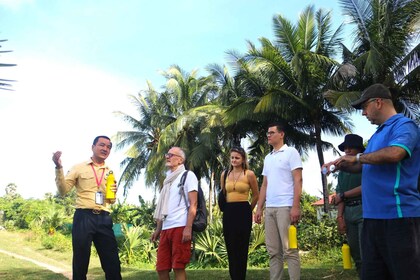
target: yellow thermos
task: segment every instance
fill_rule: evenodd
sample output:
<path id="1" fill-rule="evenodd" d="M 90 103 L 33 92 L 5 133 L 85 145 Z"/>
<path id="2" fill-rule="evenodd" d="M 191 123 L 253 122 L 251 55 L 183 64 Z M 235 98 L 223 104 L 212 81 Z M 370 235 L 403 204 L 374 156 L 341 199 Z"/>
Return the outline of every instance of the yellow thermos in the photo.
<path id="1" fill-rule="evenodd" d="M 351 269 L 352 267 L 350 251 L 350 247 L 349 246 L 345 241 L 342 246 L 342 250 L 343 266 L 344 269 Z"/>
<path id="2" fill-rule="evenodd" d="M 295 226 L 294 225 L 290 225 L 289 228 L 289 248 L 292 249 L 297 249 L 297 230 Z"/>
<path id="3" fill-rule="evenodd" d="M 109 171 L 109 173 L 107 177 L 106 184 L 106 191 L 105 198 L 108 199 L 114 199 L 116 198 L 116 194 L 111 189 L 114 184 L 115 186 L 115 178 L 113 172 L 114 171 Z"/>

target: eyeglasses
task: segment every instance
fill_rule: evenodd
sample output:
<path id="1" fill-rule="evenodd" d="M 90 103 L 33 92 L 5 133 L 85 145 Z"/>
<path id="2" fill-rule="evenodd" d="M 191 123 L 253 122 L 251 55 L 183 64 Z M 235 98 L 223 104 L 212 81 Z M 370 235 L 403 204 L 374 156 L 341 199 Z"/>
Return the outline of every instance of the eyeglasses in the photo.
<path id="1" fill-rule="evenodd" d="M 176 154 L 170 153 L 166 153 L 165 156 L 167 158 L 172 158 L 173 156 L 177 156 L 182 158 L 182 156 Z"/>
<path id="2" fill-rule="evenodd" d="M 364 110 L 367 108 L 368 104 L 377 100 L 377 98 L 373 99 L 371 99 L 367 101 L 362 104 L 361 109 Z"/>
<path id="3" fill-rule="evenodd" d="M 277 132 L 273 131 L 269 131 L 265 134 L 268 136 L 271 136 L 275 134 Z"/>

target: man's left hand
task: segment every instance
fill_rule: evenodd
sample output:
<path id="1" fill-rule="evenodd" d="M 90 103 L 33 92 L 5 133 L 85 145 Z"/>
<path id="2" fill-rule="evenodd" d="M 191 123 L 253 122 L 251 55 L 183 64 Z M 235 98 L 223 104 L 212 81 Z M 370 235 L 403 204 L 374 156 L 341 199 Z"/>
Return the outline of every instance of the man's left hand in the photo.
<path id="1" fill-rule="evenodd" d="M 192 228 L 187 226 L 186 225 L 183 231 L 182 242 L 187 242 L 191 240 L 192 238 Z"/>
<path id="2" fill-rule="evenodd" d="M 293 224 L 297 224 L 299 222 L 301 215 L 300 208 L 298 207 L 292 206 L 290 213 L 290 217 L 292 225 Z"/>

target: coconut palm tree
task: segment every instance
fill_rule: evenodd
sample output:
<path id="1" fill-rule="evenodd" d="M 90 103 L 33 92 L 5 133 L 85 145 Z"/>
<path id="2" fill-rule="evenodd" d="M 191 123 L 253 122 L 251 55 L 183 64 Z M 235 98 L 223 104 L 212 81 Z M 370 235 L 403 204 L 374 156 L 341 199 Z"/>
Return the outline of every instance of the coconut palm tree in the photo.
<path id="1" fill-rule="evenodd" d="M 238 66 L 237 78 L 245 92 L 244 99 L 234 103 L 230 111 L 232 121 L 248 119 L 259 124 L 253 131 L 257 136 L 259 147 L 265 139 L 265 131 L 266 125 L 275 119 L 281 119 L 289 123 L 288 141 L 302 152 L 310 148 L 316 148 L 320 165 L 324 163 L 323 150 L 333 148 L 332 144 L 322 140 L 322 134 L 341 135 L 349 131 L 352 126 L 346 115 L 335 109 L 331 105 L 323 96 L 339 64 L 333 58 L 340 46 L 342 26 L 335 30 L 332 29 L 331 13 L 321 10 L 315 11 L 313 6 L 308 6 L 300 15 L 298 23 L 294 25 L 288 20 L 280 15 L 273 17 L 275 37 L 274 43 L 265 37 L 260 39 L 261 48 L 257 48 L 253 43 L 249 42 L 248 53 L 236 60 Z M 328 193 L 326 177 L 320 173 L 322 180 L 324 197 L 328 197 Z M 328 211 L 328 199 L 325 199 L 326 203 L 324 211 Z M 248 108 L 248 114 L 243 108 Z"/>
<path id="2" fill-rule="evenodd" d="M 157 92 L 149 82 L 147 91 L 141 92 L 146 96 L 133 97 L 133 102 L 140 112 L 140 118 L 137 119 L 120 112 L 119 113 L 134 129 L 133 131 L 119 132 L 117 136 L 117 149 L 129 146 L 127 157 L 121 164 L 125 167 L 122 177 L 126 189 L 139 177 L 141 170 L 145 168 L 146 182 L 148 186 L 162 186 L 164 177 L 165 163 L 163 154 L 173 145 L 183 147 L 187 152 L 188 164 L 187 168 L 193 171 L 199 179 L 203 177 L 210 178 L 206 159 L 218 154 L 218 150 L 213 143 L 218 141 L 211 141 L 211 136 L 221 135 L 205 123 L 217 121 L 217 109 L 208 105 L 209 100 L 214 98 L 214 87 L 210 84 L 211 79 L 206 77 L 198 77 L 198 71 L 194 70 L 189 74 L 176 65 L 172 65 L 168 70 L 160 72 L 166 78 L 166 83 L 161 92 Z M 209 114 L 209 109 L 214 114 Z"/>
<path id="3" fill-rule="evenodd" d="M 167 80 L 165 88 L 165 95 L 172 97 L 171 102 L 178 109 L 174 114 L 174 121 L 163 130 L 160 139 L 159 148 L 166 151 L 170 146 L 175 145 L 185 148 L 187 155 L 186 167 L 194 172 L 199 180 L 203 178 L 207 180 L 209 189 L 209 213 L 212 213 L 211 209 L 213 204 L 211 195 L 214 189 L 215 174 L 222 168 L 223 140 L 224 130 L 223 132 L 222 117 L 223 110 L 216 101 L 217 91 L 213 77 L 198 77 L 196 70 L 189 73 L 183 72 L 179 67 L 175 66 L 163 73 Z"/>
<path id="4" fill-rule="evenodd" d="M 326 97 L 338 108 L 351 111 L 350 102 L 360 97 L 360 91 L 375 83 L 382 83 L 389 87 L 393 95 L 393 100 L 397 110 L 414 119 L 420 124 L 420 96 L 419 92 L 420 86 L 420 45 L 419 41 L 420 35 L 420 2 L 408 0 L 374 0 L 364 1 L 340 0 L 344 14 L 355 27 L 354 35 L 354 46 L 351 51 L 345 47 L 343 52 L 344 66 L 338 73 L 340 78 L 345 77 L 341 90 L 336 91 L 331 90 L 326 93 Z"/>
<path id="5" fill-rule="evenodd" d="M 167 125 L 173 121 L 172 110 L 167 102 L 167 97 L 161 94 L 155 90 L 150 82 L 148 82 L 148 89 L 139 93 L 138 96 L 130 96 L 132 103 L 136 108 L 139 115 L 138 119 L 122 112 L 115 113 L 133 128 L 129 131 L 119 131 L 115 137 L 117 144 L 115 149 L 123 149 L 128 147 L 126 153 L 127 157 L 121 162 L 121 166 L 124 168 L 120 180 L 123 184 L 124 190 L 124 196 L 128 195 L 128 190 L 139 177 L 142 171 L 145 170 L 146 187 L 158 186 L 162 184 L 164 179 L 164 170 L 162 164 L 155 164 L 155 162 L 161 163 L 163 160 L 163 154 L 158 153 L 158 147 L 159 141 L 162 131 Z"/>

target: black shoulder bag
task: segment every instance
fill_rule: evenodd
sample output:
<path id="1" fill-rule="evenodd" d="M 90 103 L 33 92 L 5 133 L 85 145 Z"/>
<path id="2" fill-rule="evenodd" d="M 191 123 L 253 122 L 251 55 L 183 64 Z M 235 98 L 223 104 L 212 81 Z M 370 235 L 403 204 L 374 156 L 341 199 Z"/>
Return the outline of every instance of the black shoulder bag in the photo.
<path id="1" fill-rule="evenodd" d="M 224 183 L 222 188 L 222 185 L 218 195 L 218 203 L 219 209 L 223 212 L 224 212 L 227 201 L 226 200 L 226 179 L 228 174 L 228 170 L 227 168 L 224 172 L 223 181 Z"/>
<path id="2" fill-rule="evenodd" d="M 203 192 L 200 186 L 198 186 L 197 201 L 197 207 L 196 214 L 195 218 L 193 222 L 192 229 L 195 232 L 201 232 L 205 230 L 207 226 L 207 211 L 206 204 Z M 187 169 L 182 176 L 180 182 L 178 186 L 182 195 L 184 199 L 187 210 L 187 213 L 189 210 L 187 199 L 185 194 L 184 187 L 185 181 L 188 173 Z"/>

